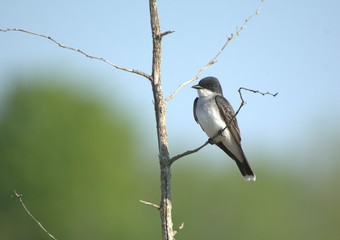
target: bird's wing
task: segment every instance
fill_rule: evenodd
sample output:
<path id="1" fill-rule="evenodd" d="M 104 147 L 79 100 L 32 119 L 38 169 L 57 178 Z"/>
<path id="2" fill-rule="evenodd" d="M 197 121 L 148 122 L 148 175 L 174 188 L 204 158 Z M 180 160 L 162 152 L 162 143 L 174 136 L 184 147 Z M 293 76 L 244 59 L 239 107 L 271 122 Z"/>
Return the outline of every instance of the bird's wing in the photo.
<path id="1" fill-rule="evenodd" d="M 195 121 L 198 123 L 198 119 L 196 113 L 196 109 L 197 105 L 198 97 L 194 100 L 193 111 L 193 113 Z"/>
<path id="2" fill-rule="evenodd" d="M 228 100 L 223 97 L 224 96 L 217 95 L 215 98 L 215 100 L 219 110 L 221 116 L 228 125 L 229 123 L 229 130 L 237 144 L 240 146 L 241 139 L 240 132 L 237 121 L 236 117 L 234 117 L 235 113 L 231 105 L 228 101 Z"/>

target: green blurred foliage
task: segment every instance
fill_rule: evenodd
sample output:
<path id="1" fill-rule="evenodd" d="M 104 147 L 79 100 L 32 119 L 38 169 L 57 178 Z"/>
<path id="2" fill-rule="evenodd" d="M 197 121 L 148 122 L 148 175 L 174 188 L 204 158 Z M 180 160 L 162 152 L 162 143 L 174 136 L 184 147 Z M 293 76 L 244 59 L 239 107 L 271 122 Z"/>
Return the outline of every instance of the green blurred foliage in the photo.
<path id="1" fill-rule="evenodd" d="M 156 210 L 137 202 L 141 199 L 157 203 L 159 199 L 159 176 L 157 154 L 153 152 L 151 156 L 134 150 L 138 143 L 143 142 L 146 150 L 149 143 L 134 134 L 132 125 L 119 109 L 109 110 L 95 99 L 63 87 L 34 84 L 15 88 L 9 98 L 0 120 L 0 239 L 50 239 L 27 214 L 16 199 L 11 197 L 14 189 L 23 194 L 25 202 L 35 217 L 58 239 L 161 239 L 159 215 Z M 333 174 L 329 177 L 312 181 L 290 173 L 288 169 L 278 170 L 256 166 L 258 180 L 254 183 L 244 182 L 234 166 L 217 173 L 198 165 L 195 160 L 187 159 L 187 161 L 177 161 L 173 167 L 173 213 L 175 229 L 184 221 L 184 228 L 176 235 L 176 239 L 335 239 L 339 237 L 340 197 L 338 186 L 339 178 L 337 174 Z M 334 159 L 339 159 L 339 154 L 334 150 Z M 149 167 L 151 161 L 155 165 Z"/>
<path id="2" fill-rule="evenodd" d="M 14 90 L 10 97 L 0 122 L 0 213 L 0 239 L 46 239 L 47 237 L 25 213 L 16 200 L 10 197 L 15 189 L 24 195 L 24 199 L 35 216 L 59 239 L 129 239 L 140 235 L 131 230 L 131 223 L 138 228 L 138 221 L 143 220 L 143 215 L 137 210 L 142 208 L 138 202 L 138 179 L 133 162 L 136 156 L 132 150 L 134 143 L 131 125 L 119 111 L 112 113 L 102 106 L 95 100 L 62 87 L 34 84 L 30 86 L 19 87 Z"/>

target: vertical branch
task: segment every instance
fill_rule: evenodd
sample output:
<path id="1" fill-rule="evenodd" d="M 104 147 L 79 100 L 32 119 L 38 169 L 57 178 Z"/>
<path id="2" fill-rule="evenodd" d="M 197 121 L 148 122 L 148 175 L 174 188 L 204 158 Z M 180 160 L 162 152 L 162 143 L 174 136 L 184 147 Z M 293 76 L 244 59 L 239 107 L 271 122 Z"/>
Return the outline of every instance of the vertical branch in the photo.
<path id="1" fill-rule="evenodd" d="M 152 67 L 151 81 L 154 99 L 154 103 L 156 120 L 158 141 L 161 178 L 161 190 L 160 213 L 162 229 L 162 236 L 163 240 L 172 240 L 174 235 L 173 232 L 173 226 L 171 212 L 172 208 L 171 199 L 171 165 L 169 159 L 168 143 L 166 125 L 166 112 L 161 83 L 161 46 L 162 36 L 158 15 L 156 0 L 149 0 L 150 16 L 153 44 Z"/>

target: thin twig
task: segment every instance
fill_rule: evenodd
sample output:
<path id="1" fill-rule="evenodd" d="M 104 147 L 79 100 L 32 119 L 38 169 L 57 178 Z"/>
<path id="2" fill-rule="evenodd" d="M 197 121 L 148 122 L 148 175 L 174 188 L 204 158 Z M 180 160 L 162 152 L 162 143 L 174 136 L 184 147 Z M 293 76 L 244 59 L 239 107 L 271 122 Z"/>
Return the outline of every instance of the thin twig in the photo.
<path id="1" fill-rule="evenodd" d="M 55 240 L 57 240 L 54 236 L 47 231 L 46 228 L 44 228 L 42 224 L 33 216 L 26 206 L 23 200 L 22 199 L 23 195 L 22 194 L 18 194 L 15 189 L 14 191 L 15 197 L 19 200 L 21 204 L 27 213 L 39 226 L 47 235 L 48 233 L 48 236 Z"/>
<path id="2" fill-rule="evenodd" d="M 175 32 L 172 30 L 168 30 L 170 31 L 166 31 L 162 33 L 161 32 L 161 37 L 163 37 L 169 34 L 171 34 Z"/>
<path id="3" fill-rule="evenodd" d="M 169 160 L 172 165 L 176 160 L 177 160 L 188 155 L 192 154 L 197 152 L 210 143 L 214 143 L 214 141 L 225 129 L 229 128 L 230 125 L 234 120 L 239 113 L 241 109 L 246 103 L 243 98 L 242 93 L 241 91 L 244 90 L 249 91 L 255 93 L 261 94 L 262 96 L 266 95 L 270 95 L 274 97 L 275 97 L 278 95 L 278 91 L 274 94 L 267 91 L 268 92 L 262 92 L 257 90 L 247 89 L 249 88 L 240 87 L 238 90 L 241 101 L 239 108 L 237 110 L 233 116 L 223 129 L 220 130 L 216 135 L 211 138 L 208 139 L 204 144 L 199 147 L 192 150 L 189 150 L 183 153 L 177 155 L 173 157 Z"/>
<path id="4" fill-rule="evenodd" d="M 278 92 L 277 92 L 274 94 L 267 91 L 266 93 L 265 91 L 265 93 L 258 90 L 248 89 L 249 88 L 240 87 L 238 91 L 240 92 L 240 90 L 244 90 L 249 91 L 254 93 L 258 93 L 262 95 L 262 96 L 266 95 L 270 95 L 274 97 L 276 97 L 278 94 Z"/>
<path id="5" fill-rule="evenodd" d="M 139 200 L 140 202 L 146 205 L 156 208 L 158 210 L 160 210 L 160 206 L 153 203 L 142 200 Z"/>
<path id="6" fill-rule="evenodd" d="M 169 96 L 164 100 L 165 104 L 175 97 L 175 96 L 181 89 L 199 78 L 202 73 L 211 66 L 216 63 L 217 60 L 229 43 L 237 36 L 241 33 L 248 23 L 254 16 L 259 15 L 261 9 L 264 2 L 264 0 L 262 0 L 260 5 L 254 13 L 247 18 L 239 29 L 237 28 L 235 32 L 230 35 L 222 47 L 219 51 L 205 66 L 201 68 L 197 74 L 191 79 L 185 82 L 178 86 L 178 88 Z"/>
<path id="7" fill-rule="evenodd" d="M 151 81 L 151 76 L 148 74 L 142 71 L 134 69 L 130 69 L 123 67 L 117 65 L 109 61 L 102 57 L 95 56 L 87 53 L 80 49 L 68 46 L 67 46 L 63 44 L 51 37 L 43 34 L 37 33 L 22 29 L 16 28 L 11 28 L 13 29 L 7 28 L 9 29 L 0 29 L 0 32 L 21 32 L 32 35 L 47 39 L 51 41 L 60 47 L 66 49 L 77 52 L 83 55 L 88 58 L 98 60 L 108 64 L 112 66 L 117 69 L 124 71 L 142 76 L 146 78 Z"/>
<path id="8" fill-rule="evenodd" d="M 183 157 L 197 152 L 204 147 L 209 144 L 209 141 L 206 141 L 204 144 L 195 149 L 186 151 L 186 152 L 179 154 L 173 157 L 168 161 L 170 161 L 170 165 L 171 164 L 177 160 Z"/>
<path id="9" fill-rule="evenodd" d="M 240 87 L 238 90 L 241 101 L 240 105 L 232 119 L 231 119 L 227 125 L 223 130 L 222 128 L 222 132 L 227 128 L 229 128 L 229 126 L 231 123 L 236 117 L 240 111 L 241 109 L 246 103 L 243 98 L 241 91 L 242 90 L 250 91 L 251 92 L 261 94 L 263 96 L 267 95 L 271 95 L 271 96 L 275 97 L 279 94 L 278 93 L 277 91 L 275 94 L 268 92 L 270 91 L 265 92 L 265 93 L 258 90 L 255 90 L 243 87 Z M 214 139 L 216 137 L 215 135 Z"/>

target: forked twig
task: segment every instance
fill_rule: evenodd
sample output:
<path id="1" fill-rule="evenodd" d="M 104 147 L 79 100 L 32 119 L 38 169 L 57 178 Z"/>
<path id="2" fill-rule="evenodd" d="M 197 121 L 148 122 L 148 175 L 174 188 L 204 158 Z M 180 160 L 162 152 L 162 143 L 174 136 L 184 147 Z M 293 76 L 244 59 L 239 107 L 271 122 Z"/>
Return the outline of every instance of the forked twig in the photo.
<path id="1" fill-rule="evenodd" d="M 19 200 L 24 209 L 27 213 L 39 226 L 47 235 L 48 233 L 48 236 L 55 240 L 57 240 L 53 235 L 49 233 L 43 225 L 33 216 L 26 206 L 22 198 L 23 196 L 22 194 L 18 194 L 15 189 L 14 191 L 15 197 Z"/>
<path id="2" fill-rule="evenodd" d="M 51 37 L 43 34 L 37 33 L 23 29 L 15 28 L 9 28 L 5 29 L 0 29 L 0 32 L 21 32 L 32 35 L 47 39 L 51 41 L 60 47 L 66 49 L 77 52 L 83 55 L 88 58 L 98 60 L 108 64 L 112 66 L 117 69 L 127 72 L 139 75 L 144 77 L 151 81 L 151 79 L 152 79 L 150 75 L 142 71 L 134 69 L 130 69 L 123 67 L 117 65 L 113 63 L 102 57 L 95 56 L 85 52 L 83 50 L 65 45 L 63 44 Z"/>
<path id="3" fill-rule="evenodd" d="M 241 33 L 248 23 L 254 16 L 259 15 L 261 9 L 264 2 L 264 0 L 261 0 L 261 4 L 260 5 L 255 12 L 246 19 L 240 28 L 237 28 L 235 32 L 230 35 L 231 36 L 227 38 L 227 40 L 219 51 L 206 65 L 202 67 L 196 75 L 191 79 L 185 82 L 178 86 L 176 90 L 169 96 L 164 100 L 165 104 L 167 103 L 174 98 L 177 93 L 184 87 L 196 80 L 197 80 L 204 71 L 214 64 L 215 64 L 218 58 L 222 53 L 229 43 L 237 36 Z"/>

